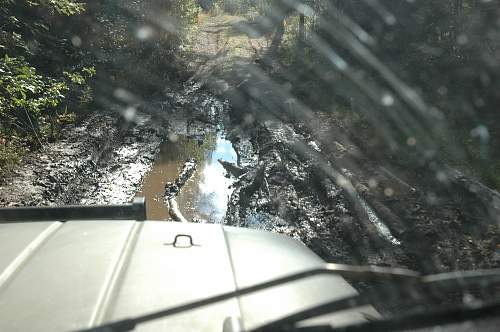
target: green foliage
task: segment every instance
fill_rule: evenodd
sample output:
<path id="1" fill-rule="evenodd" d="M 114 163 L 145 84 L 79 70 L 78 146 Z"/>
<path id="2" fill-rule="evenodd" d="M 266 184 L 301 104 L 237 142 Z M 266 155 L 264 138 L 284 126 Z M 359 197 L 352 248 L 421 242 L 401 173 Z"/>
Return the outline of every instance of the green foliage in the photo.
<path id="1" fill-rule="evenodd" d="M 20 152 L 17 146 L 11 143 L 8 143 L 6 139 L 0 136 L 0 178 L 4 176 L 14 167 L 18 164 L 21 154 L 21 150 Z"/>
<path id="2" fill-rule="evenodd" d="M 175 52 L 182 43 L 183 34 L 196 23 L 199 6 L 195 0 L 154 1 L 116 1 L 79 3 L 71 0 L 1 0 L 0 18 L 5 24 L 0 25 L 0 54 L 5 71 L 3 81 L 10 87 L 2 89 L 4 103 L 9 105 L 3 112 L 10 125 L 19 126 L 20 113 L 28 113 L 36 129 L 22 127 L 26 135 L 31 133 L 33 141 L 40 141 L 41 123 L 50 122 L 53 131 L 57 116 L 63 108 L 67 114 L 82 108 L 81 104 L 89 103 L 93 98 L 92 89 L 88 86 L 89 78 L 99 74 L 100 83 L 135 90 L 156 89 L 165 84 L 164 79 L 177 66 Z M 145 91 L 133 91 L 140 95 Z"/>
<path id="3" fill-rule="evenodd" d="M 69 110 L 78 108 L 91 101 L 91 90 L 88 84 L 89 79 L 97 73 L 92 66 L 83 66 L 77 57 L 65 62 L 57 61 L 60 55 L 68 52 L 68 45 L 63 36 L 55 27 L 59 19 L 79 14 L 84 11 L 85 5 L 68 0 L 0 0 L 0 83 L 0 170 L 1 176 L 15 165 L 26 149 L 40 148 L 45 142 L 57 138 L 62 125 L 75 120 L 74 113 Z"/>
<path id="4" fill-rule="evenodd" d="M 225 12 L 233 14 L 240 14 L 244 13 L 248 11 L 249 7 L 248 1 L 242 0 L 225 0 L 220 2 L 220 6 Z"/>
<path id="5" fill-rule="evenodd" d="M 75 3 L 70 0 L 51 0 L 45 1 L 41 1 L 31 2 L 40 5 L 46 4 L 51 7 L 59 14 L 69 16 L 79 14 L 83 12 L 86 6 L 82 3 Z"/>
<path id="6" fill-rule="evenodd" d="M 77 114 L 82 114 L 93 100 L 109 100 L 109 92 L 117 88 L 126 89 L 139 96 L 161 91 L 161 87 L 167 85 L 169 77 L 176 74 L 181 66 L 178 54 L 185 35 L 196 23 L 200 8 L 196 0 L 150 1 L 123 0 L 97 1 L 62 0 L 0 0 L 0 168 L 4 171 L 14 164 L 24 150 L 38 148 L 47 142 L 58 138 L 62 126 L 75 120 Z M 96 91 L 108 94 L 95 99 Z M 101 84 L 96 88 L 92 89 L 91 82 Z"/>
<path id="7" fill-rule="evenodd" d="M 498 191 L 500 191 L 500 161 L 497 161 L 497 162 L 483 170 L 481 174 L 481 178 L 485 183 L 487 185 L 497 190 Z"/>
<path id="8" fill-rule="evenodd" d="M 198 5 L 197 1 L 193 0 L 176 0 L 172 7 L 173 9 L 171 12 L 171 16 L 179 18 L 182 27 L 187 27 L 191 26 L 195 24 L 197 20 L 198 14 L 200 12 L 200 8 Z"/>
<path id="9" fill-rule="evenodd" d="M 91 68 L 85 68 L 79 72 L 65 72 L 66 78 L 60 80 L 41 75 L 22 57 L 12 58 L 6 55 L 0 62 L 0 117 L 2 125 L 1 129 L 4 134 L 20 136 L 28 146 L 35 147 L 42 145 L 46 138 L 53 138 L 57 133 L 61 123 L 66 122 L 68 118 L 67 105 L 71 102 L 70 97 L 77 91 L 75 87 L 85 85 L 87 81 L 96 72 Z"/>
<path id="10" fill-rule="evenodd" d="M 232 14 L 244 15 L 257 13 L 261 15 L 270 15 L 273 9 L 275 9 L 274 5 L 277 1 L 267 0 L 219 0 L 215 2 L 216 7 L 221 9 L 223 11 Z"/>
<path id="11" fill-rule="evenodd" d="M 160 0 L 142 1 L 126 0 L 120 1 L 105 1 L 87 2 L 85 13 L 78 17 L 70 28 L 72 35 L 80 41 L 78 51 L 85 54 L 85 59 L 96 65 L 98 81 L 109 89 L 116 87 L 127 90 L 138 96 L 161 92 L 161 87 L 165 86 L 169 80 L 179 75 L 180 69 L 184 68 L 181 55 L 186 34 L 195 26 L 200 8 L 196 0 L 178 0 L 166 1 Z"/>
<path id="12" fill-rule="evenodd" d="M 64 71 L 63 73 L 71 82 L 72 83 L 76 85 L 84 85 L 87 81 L 91 77 L 95 76 L 96 72 L 95 68 L 93 67 L 86 67 L 82 68 L 81 72 L 70 72 Z"/>

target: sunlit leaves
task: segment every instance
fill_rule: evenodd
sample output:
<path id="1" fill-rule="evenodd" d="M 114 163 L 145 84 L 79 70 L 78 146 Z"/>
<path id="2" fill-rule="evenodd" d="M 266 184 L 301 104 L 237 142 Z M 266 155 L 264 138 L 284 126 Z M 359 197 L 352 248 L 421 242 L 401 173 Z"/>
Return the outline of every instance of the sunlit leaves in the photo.
<path id="1" fill-rule="evenodd" d="M 0 137 L 8 144 L 15 146 L 19 149 L 23 146 L 38 147 L 47 139 L 56 135 L 60 125 L 74 119 L 74 114 L 70 111 L 75 105 L 91 101 L 91 90 L 87 84 L 88 79 L 95 75 L 95 69 L 91 67 L 75 70 L 81 66 L 58 64 L 61 70 L 47 69 L 47 63 L 39 55 L 47 53 L 47 60 L 55 52 L 67 52 L 67 42 L 61 38 L 53 28 L 53 22 L 59 17 L 71 16 L 82 13 L 85 8 L 84 4 L 69 0 L 0 0 L 0 71 Z M 45 64 L 41 69 L 40 62 Z M 0 168 L 4 165 L 0 160 Z"/>
<path id="2" fill-rule="evenodd" d="M 78 14 L 84 11 L 85 7 L 85 3 L 77 3 L 70 0 L 39 0 L 30 2 L 34 5 L 46 5 L 54 9 L 58 14 L 63 15 L 69 16 L 73 15 Z"/>
<path id="3" fill-rule="evenodd" d="M 87 81 L 87 79 L 93 77 L 96 73 L 96 71 L 94 67 L 86 67 L 81 70 L 81 72 L 70 72 L 66 71 L 63 73 L 73 84 L 80 85 L 84 85 Z"/>
<path id="4" fill-rule="evenodd" d="M 1 129 L 5 134 L 23 136 L 29 144 L 36 137 L 35 145 L 40 143 L 40 139 L 53 134 L 55 129 L 53 125 L 49 126 L 52 122 L 62 123 L 74 118 L 74 114 L 69 114 L 67 107 L 71 89 L 73 93 L 77 90 L 72 86 L 86 86 L 87 80 L 95 74 L 95 68 L 85 68 L 78 72 L 65 72 L 65 79 L 59 80 L 41 75 L 35 68 L 29 65 L 23 57 L 17 58 L 6 56 L 0 60 L 0 119 L 3 125 Z"/>

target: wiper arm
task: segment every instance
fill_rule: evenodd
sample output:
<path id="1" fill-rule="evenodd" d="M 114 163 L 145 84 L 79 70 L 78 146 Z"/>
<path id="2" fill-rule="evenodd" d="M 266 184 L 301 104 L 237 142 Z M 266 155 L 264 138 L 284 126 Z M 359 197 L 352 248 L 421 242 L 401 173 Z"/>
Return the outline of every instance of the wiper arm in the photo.
<path id="1" fill-rule="evenodd" d="M 121 332 L 134 330 L 137 325 L 183 312 L 224 301 L 232 298 L 245 295 L 288 283 L 318 275 L 338 275 L 360 281 L 387 280 L 413 282 L 417 282 L 420 278 L 420 273 L 406 269 L 369 266 L 354 266 L 339 264 L 326 264 L 322 267 L 300 272 L 237 290 L 167 309 L 158 311 L 133 318 L 126 319 L 98 326 L 90 329 L 80 330 L 82 332 Z M 340 306 L 338 310 L 343 310 Z"/>
<path id="2" fill-rule="evenodd" d="M 424 285 L 437 285 L 442 289 L 455 289 L 458 287 L 467 288 L 465 287 L 477 286 L 486 287 L 500 283 L 500 269 L 489 269 L 470 271 L 462 271 L 442 273 L 421 277 L 421 283 Z"/>
<path id="3" fill-rule="evenodd" d="M 333 332 L 362 332 L 366 331 L 375 332 L 383 332 L 398 331 L 412 329 L 418 329 L 460 323 L 468 321 L 491 317 L 497 317 L 500 313 L 500 301 L 493 301 L 480 305 L 465 305 L 451 306 L 447 308 L 434 310 L 430 312 L 418 312 L 410 313 L 386 319 L 356 324 L 338 328 L 334 328 L 330 326 L 321 326 L 318 330 Z M 315 330 L 315 327 L 306 327 L 302 328 L 296 328 L 295 331 L 300 331 Z"/>
<path id="4" fill-rule="evenodd" d="M 414 285 L 418 284 L 431 286 L 436 285 L 443 289 L 454 289 L 458 287 L 478 285 L 483 287 L 500 283 L 500 269 L 485 270 L 445 273 L 421 277 L 419 273 L 412 270 L 372 266 L 354 266 L 339 264 L 326 264 L 322 267 L 300 272 L 236 290 L 171 308 L 158 311 L 133 318 L 126 319 L 83 330 L 80 332 L 120 332 L 133 330 L 137 325 L 220 302 L 236 297 L 242 296 L 295 281 L 319 275 L 337 275 L 357 281 L 395 281 Z M 310 318 L 323 314 L 336 312 L 368 304 L 375 300 L 373 295 L 359 295 L 335 301 L 292 315 L 274 323 L 273 326 L 293 323 Z M 259 329 L 266 327 L 262 325 Z"/>
<path id="5" fill-rule="evenodd" d="M 299 312 L 262 326 L 252 330 L 252 332 L 277 331 L 286 331 L 293 330 L 295 323 L 311 318 L 320 316 L 326 314 L 330 314 L 336 312 L 371 304 L 373 297 L 365 294 L 362 294 L 328 302 Z"/>
<path id="6" fill-rule="evenodd" d="M 333 301 L 310 308 L 285 317 L 273 322 L 259 327 L 252 331 L 262 331 L 292 330 L 294 324 L 307 319 L 352 308 L 358 307 L 376 302 L 380 293 L 375 290 L 360 295 Z M 426 276 L 419 278 L 419 285 L 439 288 L 441 290 L 454 290 L 458 287 L 464 289 L 471 286 L 478 286 L 485 287 L 500 283 L 500 269 L 492 269 L 488 270 L 481 270 L 443 273 Z M 416 316 L 429 319 L 435 316 L 443 315 L 443 319 L 448 319 L 449 316 L 441 310 L 428 313 L 418 313 Z M 445 324 L 450 322 L 445 320 L 439 322 L 430 320 L 428 326 L 439 324 Z M 485 315 L 491 315 L 487 305 L 484 312 L 480 311 L 479 319 Z M 408 319 L 413 316 L 398 316 L 398 318 L 387 320 L 391 322 L 407 317 Z M 462 312 L 466 309 L 472 309 L 469 307 L 458 307 Z M 386 331 L 386 325 L 382 325 L 381 331 Z M 454 307 L 453 314 L 459 309 Z M 365 331 L 372 331 L 371 326 Z M 398 326 L 398 329 L 403 329 L 403 326 Z M 457 319 L 463 316 L 457 315 Z M 463 319 L 465 320 L 474 318 L 475 317 Z M 451 322 L 460 322 L 457 320 Z M 408 321 L 409 324 L 414 321 Z M 500 306 L 500 302 L 496 303 Z"/>

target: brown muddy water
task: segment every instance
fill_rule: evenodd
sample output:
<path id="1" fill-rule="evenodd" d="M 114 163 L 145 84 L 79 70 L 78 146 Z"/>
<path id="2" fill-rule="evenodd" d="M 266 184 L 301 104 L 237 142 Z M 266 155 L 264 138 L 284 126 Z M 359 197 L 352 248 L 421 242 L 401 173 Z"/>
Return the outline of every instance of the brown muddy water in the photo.
<path id="1" fill-rule="evenodd" d="M 204 140 L 191 139 L 181 135 L 172 134 L 160 147 L 160 152 L 153 166 L 144 179 L 142 187 L 136 195 L 145 197 L 147 206 L 147 219 L 152 220 L 171 220 L 168 210 L 164 203 L 164 189 L 166 183 L 175 181 L 185 161 L 190 158 L 196 158 L 198 165 L 196 172 L 183 188 L 176 199 L 180 209 L 185 218 L 189 220 L 195 219 L 208 222 L 222 222 L 225 215 L 229 198 L 232 192 L 231 185 L 234 181 L 227 177 L 224 169 L 217 160 L 221 159 L 232 162 L 236 162 L 237 156 L 230 141 L 226 140 L 221 132 L 213 132 L 207 134 Z"/>

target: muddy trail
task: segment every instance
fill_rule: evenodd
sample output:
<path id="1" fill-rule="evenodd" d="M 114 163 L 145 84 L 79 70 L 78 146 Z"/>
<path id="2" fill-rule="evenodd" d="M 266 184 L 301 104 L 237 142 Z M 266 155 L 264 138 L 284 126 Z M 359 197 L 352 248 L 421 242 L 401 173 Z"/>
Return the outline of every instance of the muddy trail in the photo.
<path id="1" fill-rule="evenodd" d="M 230 126 L 227 136 L 232 142 L 239 157 L 238 164 L 243 174 L 233 174 L 236 180 L 225 219 L 226 224 L 263 229 L 287 234 L 301 240 L 327 261 L 357 264 L 371 264 L 406 267 L 427 273 L 456 270 L 498 267 L 500 258 L 498 222 L 500 213 L 500 197 L 498 193 L 452 169 L 437 174 L 432 172 L 411 173 L 394 162 L 379 159 L 372 138 L 361 131 L 353 129 L 349 122 L 334 113 L 310 109 L 289 92 L 291 87 L 275 73 L 286 72 L 279 61 L 268 52 L 271 37 L 252 33 L 252 23 L 241 18 L 226 16 L 206 18 L 196 35 L 194 45 L 199 45 L 197 61 L 193 61 L 197 80 L 215 93 L 230 101 Z"/>
<path id="2" fill-rule="evenodd" d="M 249 227 L 283 233 L 300 240 L 326 260 L 337 263 L 366 264 L 406 267 L 428 273 L 455 270 L 498 267 L 500 259 L 498 220 L 490 218 L 499 210 L 497 193 L 450 170 L 450 184 L 439 191 L 430 187 L 416 175 L 408 174 L 392 165 L 379 163 L 365 152 L 370 143 L 349 130 L 342 121 L 328 113 L 308 109 L 288 93 L 289 87 L 272 80 L 272 73 L 281 69 L 274 60 L 262 61 L 269 43 L 268 36 L 246 36 L 239 28 L 245 19 L 231 16 L 205 17 L 192 39 L 193 54 L 188 65 L 194 76 L 178 88 L 167 89 L 161 98 L 122 109 L 97 111 L 79 123 L 66 128 L 60 141 L 48 145 L 40 152 L 27 157 L 19 168 L 1 184 L 0 206 L 124 203 L 139 195 L 147 196 L 148 219 L 171 220 L 163 200 L 165 184 L 175 178 L 186 159 L 195 158 L 199 165 L 195 174 L 182 190 L 177 200 L 182 212 L 189 220 L 197 222 L 219 222 L 233 226 Z"/>
<path id="3" fill-rule="evenodd" d="M 79 122 L 64 129 L 61 141 L 47 145 L 40 151 L 27 156 L 20 167 L 2 181 L 0 204 L 6 206 L 58 205 L 73 204 L 116 204 L 128 202 L 135 196 L 146 196 L 149 218 L 157 220 L 168 220 L 169 216 L 163 206 L 164 182 L 174 179 L 186 158 L 196 157 L 202 166 L 195 184 L 204 183 L 205 179 L 217 180 L 221 185 L 215 190 L 200 191 L 198 187 L 191 184 L 180 199 L 186 203 L 186 212 L 193 209 L 187 205 L 195 201 L 203 205 L 211 204 L 215 201 L 227 199 L 224 195 L 230 180 L 224 177 L 224 171 L 215 158 L 220 157 L 230 160 L 236 159 L 230 143 L 223 138 L 224 118 L 227 118 L 227 103 L 200 89 L 200 85 L 190 81 L 182 88 L 166 92 L 161 100 L 141 103 L 121 109 L 99 110 Z M 203 218 L 220 218 L 226 212 L 220 205 L 217 209 L 204 208 Z"/>

